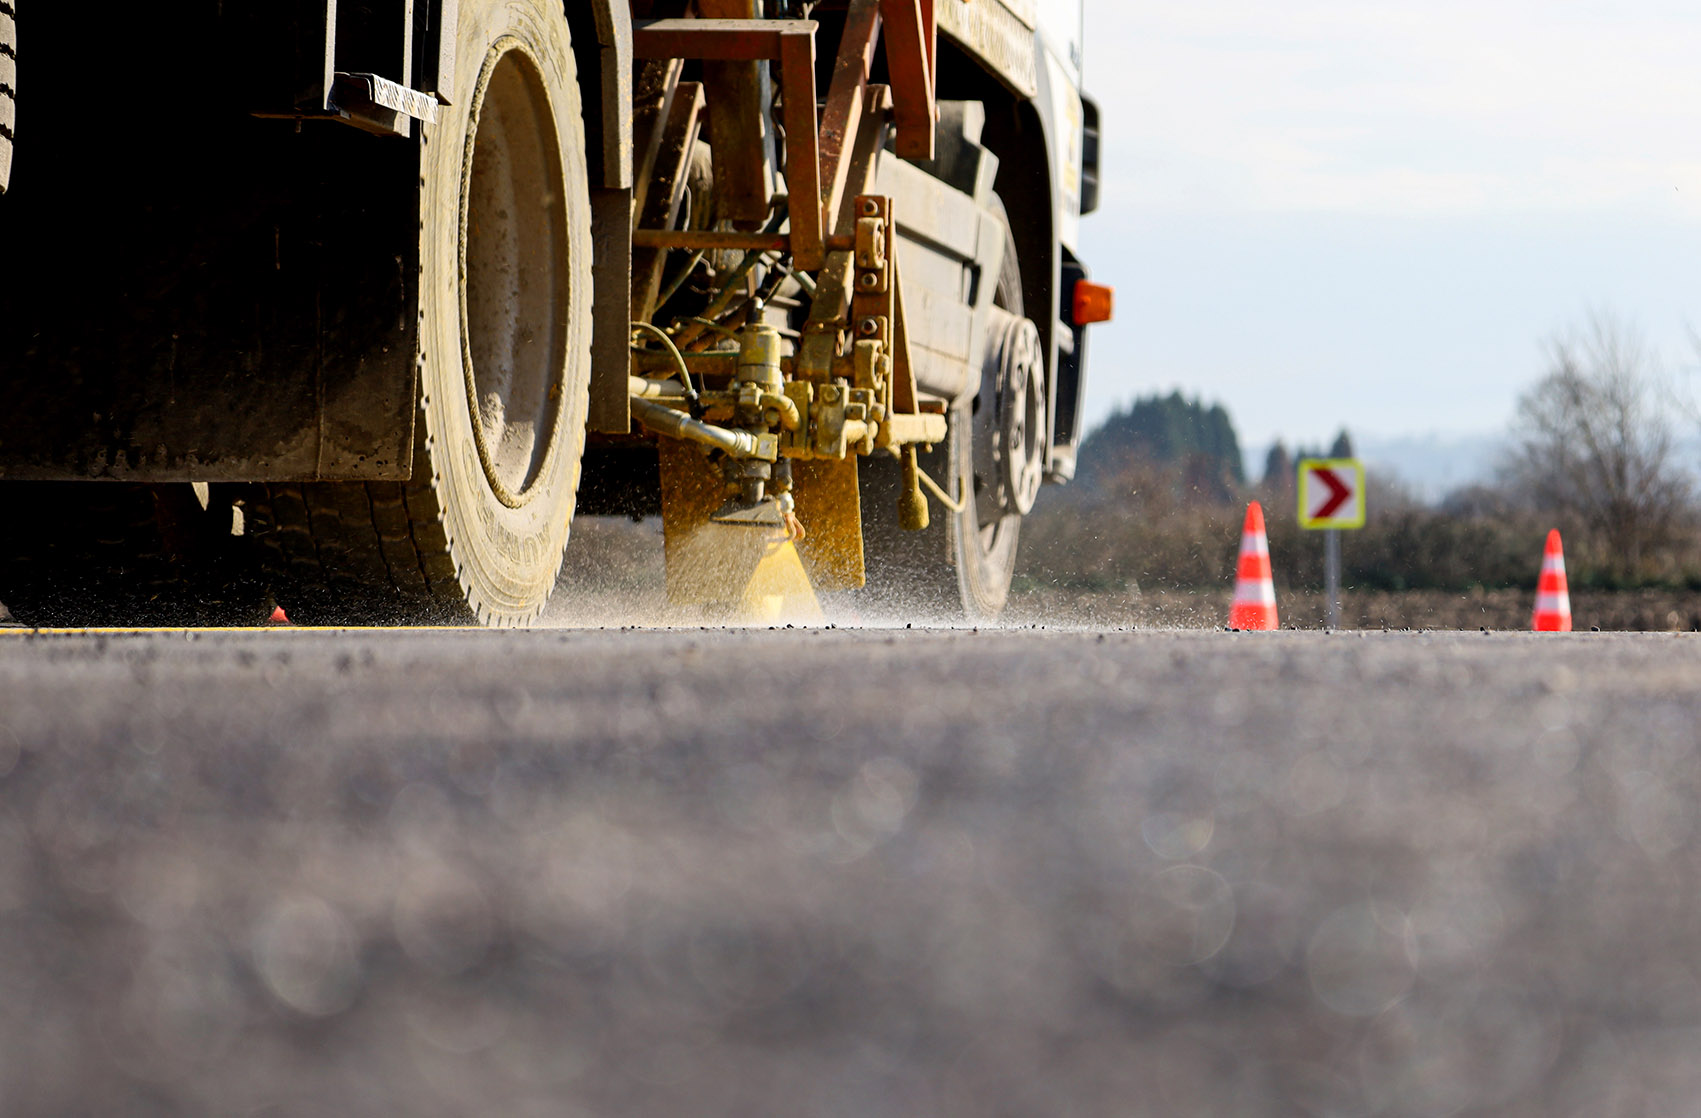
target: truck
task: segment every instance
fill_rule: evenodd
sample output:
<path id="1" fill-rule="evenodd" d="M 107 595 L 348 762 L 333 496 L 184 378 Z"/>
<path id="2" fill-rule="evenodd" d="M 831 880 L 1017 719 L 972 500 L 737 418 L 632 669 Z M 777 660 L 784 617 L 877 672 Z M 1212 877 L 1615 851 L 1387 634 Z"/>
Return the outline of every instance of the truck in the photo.
<path id="1" fill-rule="evenodd" d="M 105 5 L 82 0 L 0 0 L 0 600 L 24 623 L 241 622 L 280 604 L 298 622 L 430 620 L 505 626 L 537 620 L 556 582 L 575 515 L 660 516 L 672 597 L 733 603 L 758 570 L 789 563 L 811 587 L 986 619 L 1005 605 L 1022 522 L 1042 486 L 1069 480 L 1080 435 L 1087 325 L 1109 318 L 1111 298 L 1077 254 L 1081 218 L 1098 204 L 1098 108 L 1082 94 L 1080 0 L 190 0 L 166 5 Z"/>

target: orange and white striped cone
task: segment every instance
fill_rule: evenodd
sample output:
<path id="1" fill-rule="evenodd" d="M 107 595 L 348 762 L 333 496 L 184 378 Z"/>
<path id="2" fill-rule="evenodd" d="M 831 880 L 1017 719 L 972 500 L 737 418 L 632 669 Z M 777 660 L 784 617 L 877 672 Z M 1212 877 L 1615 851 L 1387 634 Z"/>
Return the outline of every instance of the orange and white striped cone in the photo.
<path id="1" fill-rule="evenodd" d="M 1532 619 L 1532 631 L 1568 632 L 1572 631 L 1572 619 L 1560 532 L 1553 528 L 1547 537 Z"/>
<path id="2" fill-rule="evenodd" d="M 1240 630 L 1275 630 L 1279 627 L 1264 519 L 1260 503 L 1255 500 L 1249 504 L 1244 524 L 1235 588 L 1228 621 L 1229 628 Z"/>

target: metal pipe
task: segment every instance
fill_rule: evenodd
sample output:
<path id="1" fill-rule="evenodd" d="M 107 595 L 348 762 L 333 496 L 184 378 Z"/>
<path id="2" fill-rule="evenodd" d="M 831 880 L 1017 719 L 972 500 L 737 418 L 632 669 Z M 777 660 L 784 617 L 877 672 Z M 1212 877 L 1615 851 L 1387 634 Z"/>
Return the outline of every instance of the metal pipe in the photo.
<path id="1" fill-rule="evenodd" d="M 683 400 L 687 398 L 685 391 L 678 382 L 670 380 L 655 380 L 629 375 L 629 396 L 645 399 L 674 399 Z"/>
<path id="2" fill-rule="evenodd" d="M 899 528 L 905 531 L 925 530 L 930 524 L 929 510 L 925 498 L 920 494 L 919 479 L 920 473 L 915 446 L 905 446 L 900 453 L 902 472 L 902 484 L 899 495 Z"/>
<path id="3" fill-rule="evenodd" d="M 723 377 L 730 378 L 736 373 L 738 353 L 730 351 L 708 351 L 684 355 L 687 363 L 699 381 L 706 377 Z M 638 349 L 633 351 L 632 370 L 640 374 L 676 373 L 678 365 L 669 354 L 659 350 Z"/>
<path id="4" fill-rule="evenodd" d="M 947 418 L 943 415 L 928 413 L 915 414 L 900 413 L 887 416 L 884 426 L 884 445 L 931 444 L 943 443 L 948 436 Z"/>
<path id="5" fill-rule="evenodd" d="M 726 312 L 735 295 L 735 288 L 763 257 L 768 250 L 757 249 L 747 252 L 738 265 L 724 278 L 721 286 L 701 315 L 695 318 L 681 329 L 679 339 L 680 345 L 690 345 L 703 331 L 695 324 L 706 320 L 712 324 Z M 779 206 L 769 221 L 763 235 L 772 235 L 786 222 L 789 214 L 789 198 L 787 204 Z M 789 235 L 782 234 L 786 241 L 789 246 Z"/>
<path id="6" fill-rule="evenodd" d="M 941 486 L 924 471 L 917 466 L 917 476 L 920 484 L 928 489 L 935 497 L 942 504 L 953 513 L 961 513 L 965 507 L 965 503 L 961 500 L 953 500 L 945 492 Z M 961 489 L 961 478 L 958 485 Z"/>
<path id="7" fill-rule="evenodd" d="M 735 250 L 789 252 L 790 234 L 762 232 L 757 233 L 660 229 L 636 229 L 632 236 L 633 246 L 643 248 L 682 249 L 712 251 Z"/>
<path id="8" fill-rule="evenodd" d="M 632 231 L 633 247 L 659 249 L 681 249 L 711 251 L 741 250 L 760 252 L 790 252 L 791 234 L 771 231 L 750 232 L 643 228 Z M 855 251 L 854 236 L 831 236 L 824 239 L 827 251 Z"/>
<path id="9" fill-rule="evenodd" d="M 773 408 L 778 412 L 781 427 L 789 431 L 795 431 L 801 426 L 802 418 L 795 401 L 789 397 L 780 393 L 766 392 L 761 395 L 760 402 L 762 409 Z"/>
<path id="10" fill-rule="evenodd" d="M 726 329 L 714 321 L 724 314 L 731 305 L 736 293 L 735 288 L 763 257 L 763 252 L 751 252 L 746 254 L 738 266 L 731 270 L 725 281 L 701 316 L 694 316 L 680 331 L 680 342 L 687 345 L 696 340 L 705 328 Z"/>
<path id="11" fill-rule="evenodd" d="M 709 319 L 698 316 L 693 316 L 687 320 L 691 323 L 717 333 L 732 340 L 738 340 L 740 336 L 739 332 Z"/>
<path id="12" fill-rule="evenodd" d="M 655 401 L 635 397 L 629 400 L 633 415 L 647 426 L 663 434 L 691 440 L 722 450 L 737 458 L 751 458 L 759 456 L 759 444 L 756 436 L 745 432 L 730 430 L 700 421 Z"/>
<path id="13" fill-rule="evenodd" d="M 669 281 L 664 285 L 661 292 L 656 298 L 655 306 L 660 309 L 679 289 L 701 261 L 705 254 L 705 250 L 697 249 L 686 265 Z M 690 198 L 689 191 L 684 196 Z"/>

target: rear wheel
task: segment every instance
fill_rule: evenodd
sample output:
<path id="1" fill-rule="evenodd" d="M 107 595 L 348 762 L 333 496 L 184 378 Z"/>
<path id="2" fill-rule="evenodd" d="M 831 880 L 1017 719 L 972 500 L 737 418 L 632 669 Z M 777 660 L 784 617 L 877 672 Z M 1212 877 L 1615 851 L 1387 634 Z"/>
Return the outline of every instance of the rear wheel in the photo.
<path id="1" fill-rule="evenodd" d="M 365 621 L 428 618 L 511 625 L 532 621 L 544 607 L 562 562 L 578 482 L 589 387 L 591 233 L 585 145 L 573 55 L 562 7 L 548 0 L 464 0 L 459 6 L 460 89 L 421 141 L 420 396 L 412 481 L 405 483 L 278 485 L 260 487 L 249 499 L 281 603 L 298 621 Z"/>
<path id="2" fill-rule="evenodd" d="M 935 615 L 947 620 L 991 620 L 1004 609 L 1014 572 L 1022 516 L 1031 508 L 1042 477 L 1046 423 L 1045 364 L 1037 330 L 1024 315 L 1020 266 L 1012 238 L 1008 236 L 996 289 L 979 394 L 951 408 L 948 443 L 918 457 L 920 466 L 963 506 L 955 513 L 934 501 L 931 527 L 916 533 L 898 528 L 896 510 L 901 475 L 896 462 L 886 459 L 864 462 L 862 491 L 869 597 L 879 608 L 904 615 Z M 994 197 L 994 207 L 1001 215 L 1004 207 Z"/>

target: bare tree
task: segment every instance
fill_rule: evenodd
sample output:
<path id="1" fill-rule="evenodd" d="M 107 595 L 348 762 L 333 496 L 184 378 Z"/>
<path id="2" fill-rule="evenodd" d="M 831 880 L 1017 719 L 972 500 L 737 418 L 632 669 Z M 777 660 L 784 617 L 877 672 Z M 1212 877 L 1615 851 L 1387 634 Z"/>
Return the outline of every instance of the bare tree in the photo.
<path id="1" fill-rule="evenodd" d="M 1537 508 L 1570 518 L 1590 534 L 1603 567 L 1624 577 L 1645 574 L 1659 551 L 1678 541 L 1693 519 L 1693 491 L 1690 479 L 1675 459 L 1671 393 L 1664 376 L 1637 333 L 1612 315 L 1595 314 L 1586 328 L 1550 342 L 1550 371 L 1520 398 L 1512 434 L 1514 443 L 1508 460 L 1513 482 Z"/>

